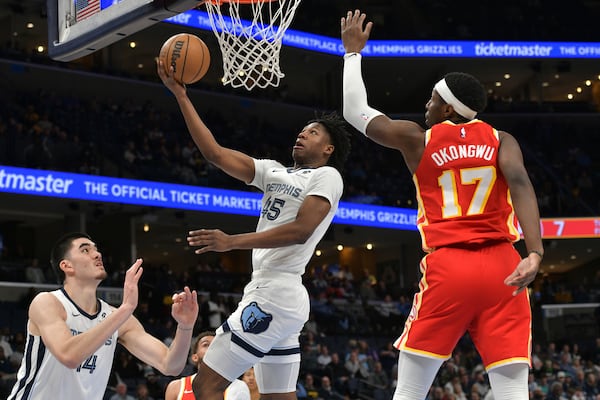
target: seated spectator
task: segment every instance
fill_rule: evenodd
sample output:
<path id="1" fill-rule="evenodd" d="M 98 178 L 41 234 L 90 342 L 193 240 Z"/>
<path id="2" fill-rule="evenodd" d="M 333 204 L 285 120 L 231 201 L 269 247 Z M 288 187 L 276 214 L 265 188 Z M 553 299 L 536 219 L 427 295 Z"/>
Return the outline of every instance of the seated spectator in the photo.
<path id="1" fill-rule="evenodd" d="M 44 270 L 40 267 L 38 258 L 33 258 L 25 269 L 25 276 L 28 282 L 37 283 L 45 283 L 46 281 L 45 274 Z"/>
<path id="2" fill-rule="evenodd" d="M 118 382 L 115 388 L 115 394 L 113 394 L 110 398 L 110 400 L 135 400 L 135 398 L 127 393 L 128 389 L 127 385 L 123 382 Z"/>
<path id="3" fill-rule="evenodd" d="M 318 398 L 325 400 L 343 400 L 345 396 L 343 396 L 335 390 L 331 384 L 330 378 L 327 376 L 323 376 L 321 379 L 321 386 L 318 391 Z"/>

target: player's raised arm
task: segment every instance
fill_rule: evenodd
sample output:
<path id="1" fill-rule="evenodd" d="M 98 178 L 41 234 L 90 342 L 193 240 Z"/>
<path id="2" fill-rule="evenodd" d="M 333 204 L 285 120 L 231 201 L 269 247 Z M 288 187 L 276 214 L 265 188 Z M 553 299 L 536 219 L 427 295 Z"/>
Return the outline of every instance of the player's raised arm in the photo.
<path id="1" fill-rule="evenodd" d="M 66 324 L 66 312 L 57 299 L 49 293 L 41 293 L 33 300 L 29 308 L 30 328 L 33 334 L 39 334 L 46 346 L 55 357 L 68 368 L 76 368 L 107 341 L 131 316 L 137 305 L 137 285 L 142 272 L 141 266 L 142 260 L 138 259 L 127 272 L 126 277 L 123 304 L 116 309 L 100 324 L 85 332 L 75 335 Z"/>
<path id="2" fill-rule="evenodd" d="M 341 36 L 346 53 L 344 57 L 343 86 L 343 114 L 345 119 L 359 131 L 380 145 L 401 151 L 410 170 L 413 171 L 418 163 L 424 146 L 424 129 L 415 122 L 406 120 L 392 120 L 381 112 L 368 105 L 366 86 L 363 81 L 361 64 L 362 60 L 361 52 L 364 48 L 369 37 L 372 27 L 372 22 L 365 23 L 367 16 L 358 10 L 348 11 L 347 15 L 341 19 Z"/>
<path id="3" fill-rule="evenodd" d="M 172 316 L 177 322 L 177 328 L 175 336 L 169 348 L 162 342 L 145 331 L 140 322 L 134 317 L 130 318 L 121 330 L 119 340 L 136 357 L 155 368 L 165 375 L 178 375 L 185 367 L 193 333 L 193 329 L 197 318 L 198 312 L 197 292 L 185 287 L 183 292 L 173 295 Z"/>
<path id="4" fill-rule="evenodd" d="M 177 101 L 189 131 L 196 145 L 205 159 L 219 168 L 229 175 L 246 183 L 251 181 L 254 176 L 254 164 L 252 158 L 241 152 L 221 146 L 216 140 L 213 134 L 200 117 L 196 109 L 187 95 L 185 86 L 176 81 L 173 77 L 172 66 L 169 75 L 166 71 L 162 61 L 157 58 L 157 72 L 163 83 L 174 95 Z"/>

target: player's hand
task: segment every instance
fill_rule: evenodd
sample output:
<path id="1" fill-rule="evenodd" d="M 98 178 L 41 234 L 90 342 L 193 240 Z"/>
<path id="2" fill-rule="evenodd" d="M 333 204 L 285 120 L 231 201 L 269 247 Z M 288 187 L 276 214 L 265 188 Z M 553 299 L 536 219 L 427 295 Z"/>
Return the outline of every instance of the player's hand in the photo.
<path id="1" fill-rule="evenodd" d="M 505 279 L 504 283 L 509 286 L 516 286 L 517 288 L 513 293 L 513 297 L 522 292 L 531 282 L 533 282 L 538 272 L 541 259 L 535 255 L 530 255 L 520 261 L 515 270 Z"/>
<path id="2" fill-rule="evenodd" d="M 346 53 L 359 52 L 364 48 L 369 37 L 373 24 L 372 22 L 364 23 L 366 18 L 366 14 L 360 12 L 360 10 L 348 11 L 346 17 L 341 17 L 341 37 Z"/>
<path id="3" fill-rule="evenodd" d="M 199 305 L 198 307 L 197 293 L 195 290 L 191 291 L 189 287 L 186 286 L 182 292 L 174 294 L 172 297 L 173 303 L 171 313 L 173 317 L 177 322 L 177 323 L 183 327 L 193 327 L 196 321 L 198 315 Z"/>
<path id="4" fill-rule="evenodd" d="M 122 306 L 130 307 L 132 312 L 137 307 L 138 301 L 138 283 L 140 279 L 143 272 L 143 268 L 141 266 L 143 262 L 142 258 L 138 258 L 130 268 L 126 271 L 123 290 L 123 295 Z"/>
<path id="5" fill-rule="evenodd" d="M 210 251 L 221 252 L 229 251 L 233 248 L 231 242 L 231 236 L 217 229 L 199 229 L 201 230 L 190 231 L 188 234 L 187 241 L 190 246 L 198 247 L 203 246 L 199 249 L 195 250 L 195 254 L 202 254 Z"/>
<path id="6" fill-rule="evenodd" d="M 164 62 L 157 57 L 155 59 L 157 66 L 157 72 L 164 85 L 175 95 L 182 94 L 186 94 L 186 90 L 185 85 L 178 82 L 174 79 L 174 71 L 172 66 L 168 67 L 169 74 L 165 69 Z"/>

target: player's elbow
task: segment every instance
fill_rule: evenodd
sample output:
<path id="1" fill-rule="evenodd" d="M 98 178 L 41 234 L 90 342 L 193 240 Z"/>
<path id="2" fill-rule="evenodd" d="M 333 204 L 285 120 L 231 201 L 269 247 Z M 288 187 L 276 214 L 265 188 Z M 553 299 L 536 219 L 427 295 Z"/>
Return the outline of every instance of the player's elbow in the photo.
<path id="1" fill-rule="evenodd" d="M 167 376 L 176 376 L 180 375 L 183 370 L 185 366 L 185 362 L 180 365 L 166 366 L 163 368 L 158 370 L 164 375 Z"/>
<path id="2" fill-rule="evenodd" d="M 293 240 L 294 244 L 302 244 L 306 243 L 308 239 L 309 239 L 313 232 L 313 230 L 309 229 L 298 229 L 294 231 Z"/>
<path id="3" fill-rule="evenodd" d="M 75 369 L 79 367 L 82 363 L 85 360 L 78 357 L 73 356 L 75 355 L 65 354 L 64 353 L 61 355 L 56 357 L 61 364 L 70 369 Z"/>

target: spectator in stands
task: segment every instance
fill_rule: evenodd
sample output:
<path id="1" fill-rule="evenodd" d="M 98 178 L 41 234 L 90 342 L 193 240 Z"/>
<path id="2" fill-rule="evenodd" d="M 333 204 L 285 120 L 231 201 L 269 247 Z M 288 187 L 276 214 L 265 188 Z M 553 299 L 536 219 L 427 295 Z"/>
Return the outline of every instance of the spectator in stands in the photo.
<path id="1" fill-rule="evenodd" d="M 328 400 L 342 400 L 345 398 L 334 389 L 328 376 L 323 376 L 321 379 L 321 383 L 318 391 L 318 395 L 319 399 Z"/>
<path id="2" fill-rule="evenodd" d="M 146 384 L 144 383 L 139 383 L 136 388 L 136 393 L 135 400 L 156 400 L 151 396 L 150 395 L 149 390 Z"/>
<path id="3" fill-rule="evenodd" d="M 389 397 L 390 380 L 388 374 L 383 368 L 381 362 L 377 361 L 373 364 L 373 370 L 369 374 L 367 381 L 369 386 L 372 390 L 373 396 L 375 400 L 387 400 Z"/>
<path id="4" fill-rule="evenodd" d="M 558 382 L 553 382 L 550 387 L 550 390 L 546 398 L 546 400 L 568 400 L 567 394 L 564 391 L 562 383 Z"/>
<path id="5" fill-rule="evenodd" d="M 2 347 L 4 352 L 5 357 L 9 357 L 11 356 L 13 351 L 12 346 L 10 342 L 10 330 L 8 326 L 2 326 L 4 327 L 0 327 L 0 347 Z"/>
<path id="6" fill-rule="evenodd" d="M 115 394 L 113 394 L 110 398 L 110 400 L 134 400 L 136 399 L 132 396 L 128 394 L 128 389 L 127 384 L 123 382 L 118 382 L 115 388 Z"/>
<path id="7" fill-rule="evenodd" d="M 315 384 L 313 374 L 309 373 L 306 373 L 303 380 L 303 384 L 304 389 L 306 392 L 309 399 L 314 399 L 318 398 L 318 393 L 319 391 Z M 251 399 L 254 400 L 256 399 Z"/>
<path id="8" fill-rule="evenodd" d="M 360 381 L 368 379 L 369 373 L 368 366 L 366 362 L 360 362 L 358 355 L 358 349 L 352 349 L 349 354 L 349 356 L 344 365 L 347 371 L 349 376 L 347 386 L 351 396 L 355 396 L 358 392 Z"/>
<path id="9" fill-rule="evenodd" d="M 490 386 L 485 373 L 483 366 L 479 365 L 473 372 L 473 383 L 471 387 L 471 392 L 476 390 L 483 399 L 490 389 Z"/>
<path id="10" fill-rule="evenodd" d="M 155 399 L 159 399 L 163 398 L 165 391 L 165 385 L 161 379 L 161 376 L 151 367 L 144 375 L 145 383 L 148 389 L 149 395 Z"/>
<path id="11" fill-rule="evenodd" d="M 327 345 L 326 344 L 323 344 L 319 345 L 319 351 L 316 362 L 317 362 L 317 369 L 321 375 L 325 369 L 328 364 L 331 363 L 331 356 L 329 353 L 329 349 Z"/>
<path id="12" fill-rule="evenodd" d="M 33 258 L 25 269 L 25 276 L 28 282 L 36 283 L 38 284 L 46 282 L 45 273 L 39 264 L 39 258 Z"/>
<path id="13" fill-rule="evenodd" d="M 596 396 L 600 395 L 600 382 L 597 377 L 597 371 L 590 371 L 585 373 L 585 379 L 583 385 L 583 390 L 585 394 L 586 398 L 596 398 Z"/>
<path id="14" fill-rule="evenodd" d="M 342 362 L 337 352 L 333 352 L 331 355 L 331 361 L 326 367 L 323 374 L 328 376 L 330 380 L 338 392 L 342 393 L 346 393 L 348 385 L 348 380 L 350 375 L 349 371 L 345 367 L 344 362 Z"/>
<path id="15" fill-rule="evenodd" d="M 117 351 L 117 358 L 113 366 L 113 372 L 118 375 L 117 379 L 122 380 L 134 380 L 140 377 L 142 371 L 137 361 L 133 356 L 120 347 Z"/>

